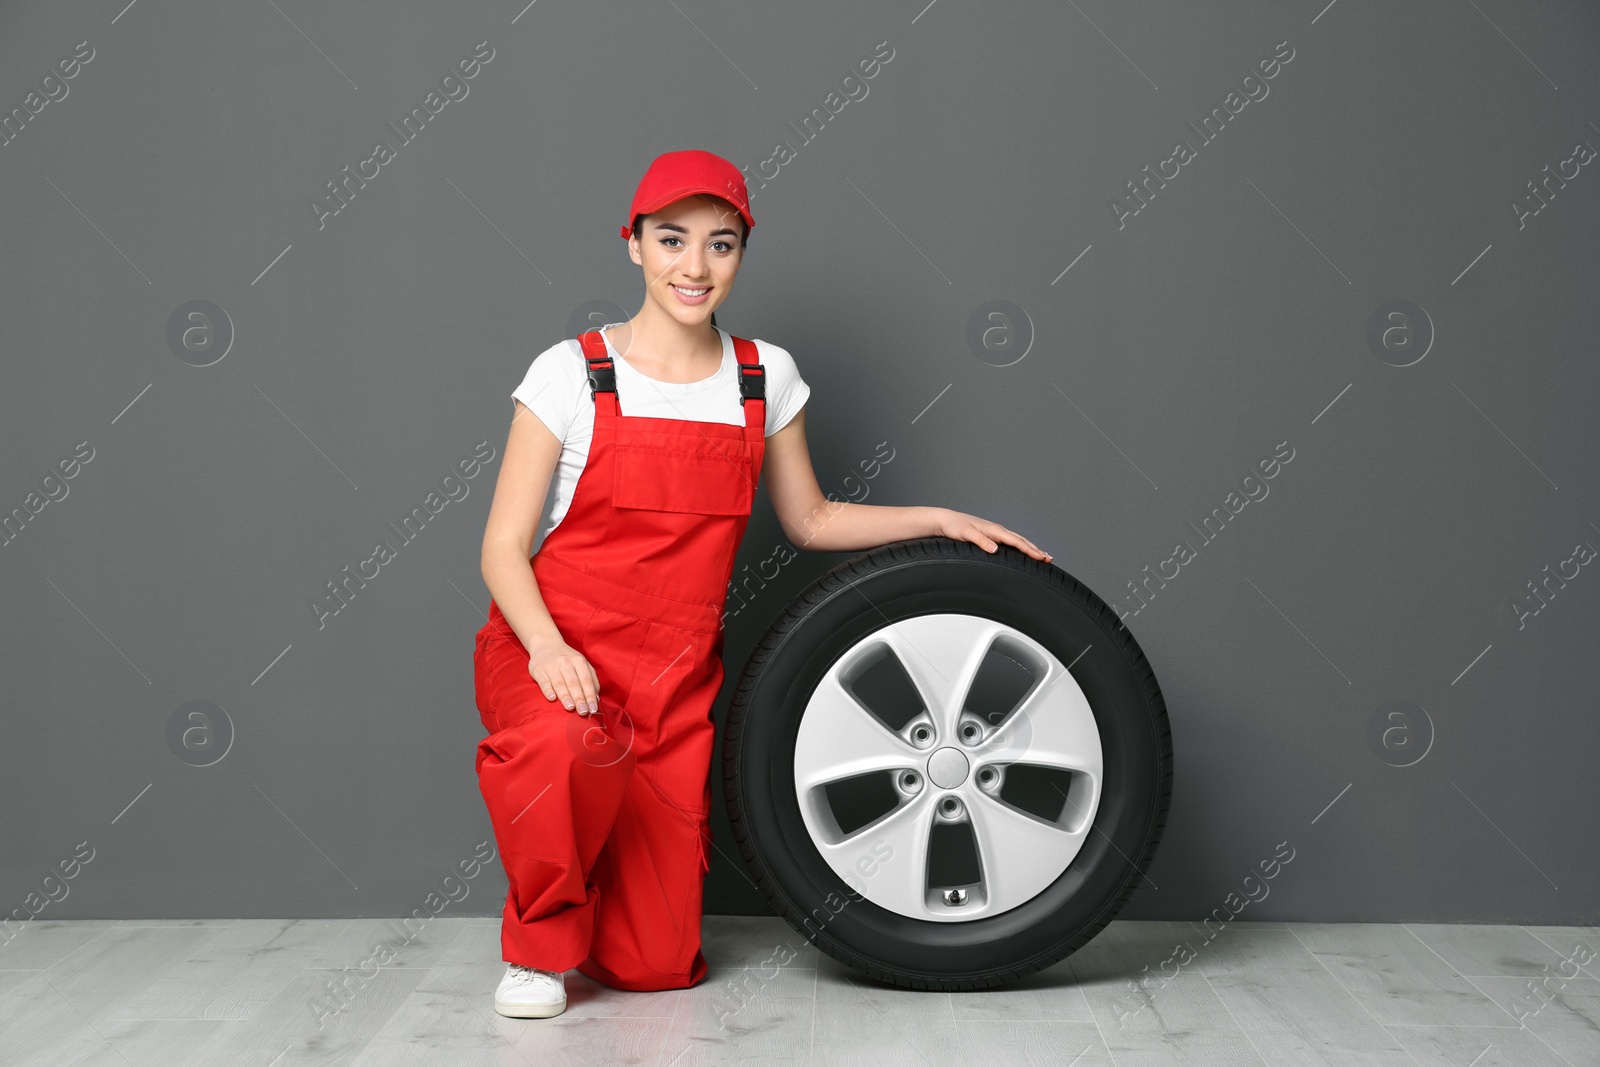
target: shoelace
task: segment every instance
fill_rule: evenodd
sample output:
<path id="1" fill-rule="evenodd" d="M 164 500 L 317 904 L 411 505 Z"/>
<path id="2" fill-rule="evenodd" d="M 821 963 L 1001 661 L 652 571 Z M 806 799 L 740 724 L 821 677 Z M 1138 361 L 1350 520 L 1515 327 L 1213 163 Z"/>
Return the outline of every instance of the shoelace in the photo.
<path id="1" fill-rule="evenodd" d="M 510 968 L 511 975 L 514 981 L 523 982 L 531 981 L 541 975 L 559 982 L 562 978 L 557 972 L 541 970 L 513 964 Z"/>

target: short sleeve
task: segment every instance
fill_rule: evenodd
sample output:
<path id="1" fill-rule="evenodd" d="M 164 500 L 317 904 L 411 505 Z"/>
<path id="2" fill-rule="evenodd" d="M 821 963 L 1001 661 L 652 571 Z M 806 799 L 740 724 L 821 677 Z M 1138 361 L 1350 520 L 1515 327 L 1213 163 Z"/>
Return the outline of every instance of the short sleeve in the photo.
<path id="1" fill-rule="evenodd" d="M 551 346 L 534 358 L 522 381 L 512 393 L 512 397 L 525 405 L 560 441 L 566 441 L 576 415 L 580 386 L 586 379 L 582 357 L 576 341 L 563 341 Z"/>
<path id="2" fill-rule="evenodd" d="M 767 402 L 765 435 L 770 437 L 787 425 L 804 406 L 809 397 L 810 387 L 802 378 L 790 353 L 782 347 L 763 341 L 757 341 L 759 358 L 765 369 Z"/>

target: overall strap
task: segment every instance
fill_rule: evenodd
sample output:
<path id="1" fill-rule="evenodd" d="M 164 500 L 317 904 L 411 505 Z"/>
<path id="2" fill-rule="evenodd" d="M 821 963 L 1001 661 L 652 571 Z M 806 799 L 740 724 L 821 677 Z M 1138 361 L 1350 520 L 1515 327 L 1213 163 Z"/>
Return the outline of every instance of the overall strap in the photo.
<path id="1" fill-rule="evenodd" d="M 579 334 L 579 339 L 587 365 L 587 375 L 596 412 L 614 416 L 619 414 L 614 367 L 601 332 L 597 329 Z"/>
<path id="2" fill-rule="evenodd" d="M 764 366 L 758 362 L 758 352 L 756 344 L 750 340 L 738 337 L 732 337 L 733 344 L 738 363 L 736 369 L 739 375 L 741 404 L 745 415 L 745 426 L 760 428 L 764 437 L 766 414 Z"/>
<path id="3" fill-rule="evenodd" d="M 733 336 L 733 344 L 738 363 L 741 402 L 745 415 L 745 426 L 764 429 L 766 416 L 765 368 L 758 360 L 758 351 L 754 341 Z M 600 330 L 591 330 L 578 335 L 586 359 L 588 380 L 597 413 L 619 415 L 614 366 Z"/>

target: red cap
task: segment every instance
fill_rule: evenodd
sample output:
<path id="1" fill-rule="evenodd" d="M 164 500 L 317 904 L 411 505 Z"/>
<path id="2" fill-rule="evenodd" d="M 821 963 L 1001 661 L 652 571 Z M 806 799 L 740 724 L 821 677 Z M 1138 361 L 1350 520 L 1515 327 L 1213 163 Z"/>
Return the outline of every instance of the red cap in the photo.
<path id="1" fill-rule="evenodd" d="M 704 150 L 682 150 L 660 154 L 650 165 L 637 188 L 630 206 L 627 224 L 621 226 L 621 236 L 626 239 L 630 235 L 632 222 L 639 215 L 652 213 L 682 198 L 700 193 L 708 193 L 727 200 L 735 206 L 746 223 L 747 231 L 753 229 L 754 221 L 750 211 L 745 180 L 738 168 L 724 158 Z"/>

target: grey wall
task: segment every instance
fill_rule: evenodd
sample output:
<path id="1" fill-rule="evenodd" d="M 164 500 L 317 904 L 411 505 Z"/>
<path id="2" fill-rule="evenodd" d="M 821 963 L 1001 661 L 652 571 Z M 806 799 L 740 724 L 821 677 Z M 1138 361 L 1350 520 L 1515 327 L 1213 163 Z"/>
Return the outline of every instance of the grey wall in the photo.
<path id="1" fill-rule="evenodd" d="M 535 354 L 597 312 L 636 311 L 642 284 L 616 233 L 638 175 L 657 152 L 705 146 L 748 168 L 758 226 L 722 325 L 788 347 L 813 388 L 807 421 L 819 482 L 836 497 L 967 509 L 1020 530 L 1122 611 L 1155 666 L 1172 713 L 1177 769 L 1172 815 L 1158 860 L 1125 917 L 1194 917 L 1221 906 L 1286 841 L 1295 858 L 1242 918 L 1580 923 L 1596 916 L 1597 626 L 1600 622 L 1594 356 L 1600 10 L 1590 3 L 1300 2 L 661 4 L 145 3 L 8 3 L 0 17 L 0 109 L 65 89 L 0 146 L 5 308 L 0 403 L 4 702 L 0 913 L 55 895 L 42 917 L 399 915 L 413 911 L 464 862 L 476 875 L 447 914 L 497 915 L 504 878 L 471 862 L 490 830 L 475 780 L 471 644 L 488 606 L 477 551 L 511 412 L 508 395 Z M 784 600 L 844 556 L 803 554 L 729 623 L 729 677 Z M 719 796 L 708 912 L 765 910 L 737 866 Z M 390 130 L 482 42 L 494 53 L 410 143 Z M 346 606 L 320 623 L 311 604 L 384 539 L 397 553 Z M 341 210 L 319 221 L 313 203 L 384 139 L 395 155 Z M 763 498 L 740 563 L 768 559 L 782 535 Z M 388 525 L 429 504 L 438 512 L 407 542 Z M 68 81 L 45 80 L 85 40 L 94 55 Z M 887 440 L 895 457 L 869 481 L 851 477 Z M 867 80 L 846 80 L 880 45 L 893 56 Z M 802 118 L 855 96 L 804 140 Z M 1246 479 L 1263 460 L 1293 451 L 1270 480 Z"/>

